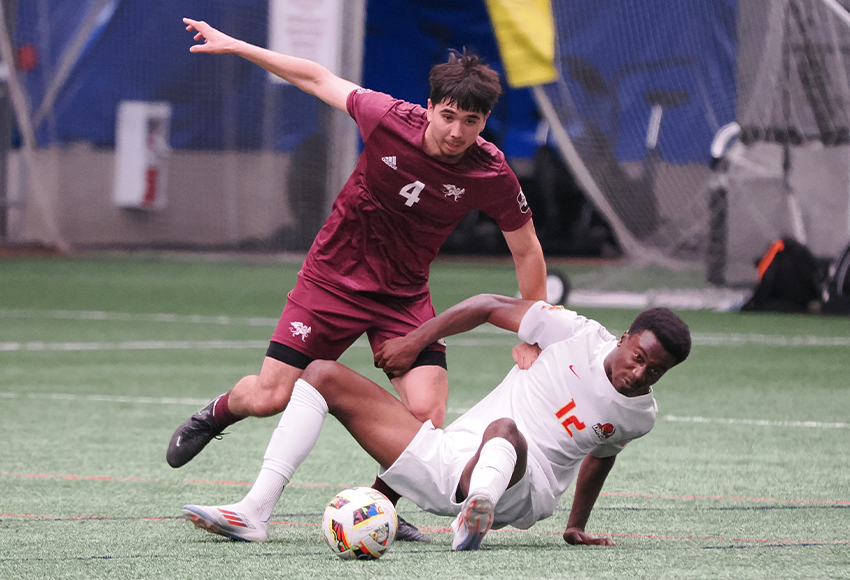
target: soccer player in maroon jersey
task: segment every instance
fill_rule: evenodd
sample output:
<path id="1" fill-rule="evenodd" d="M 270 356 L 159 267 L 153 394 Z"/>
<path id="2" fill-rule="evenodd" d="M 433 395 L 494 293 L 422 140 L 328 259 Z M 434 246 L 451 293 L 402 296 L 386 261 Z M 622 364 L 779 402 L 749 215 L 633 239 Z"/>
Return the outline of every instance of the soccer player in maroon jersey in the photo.
<path id="1" fill-rule="evenodd" d="M 452 53 L 448 62 L 433 67 L 427 109 L 361 87 L 334 74 L 313 61 L 281 54 L 233 38 L 200 21 L 183 19 L 197 43 L 190 48 L 192 53 L 234 54 L 256 64 L 354 118 L 365 146 L 356 167 L 334 203 L 331 214 L 308 252 L 294 289 L 290 292 L 259 374 L 244 377 L 229 391 L 215 399 L 175 430 L 166 457 L 172 468 L 186 464 L 226 427 L 247 416 L 265 417 L 279 413 L 287 406 L 296 380 L 313 359 L 335 360 L 365 332 L 374 351 L 387 339 L 404 335 L 435 315 L 428 286 L 429 267 L 447 237 L 470 210 L 480 209 L 497 221 L 513 256 L 522 298 L 545 299 L 546 267 L 529 208 L 518 182 L 500 150 L 479 136 L 501 91 L 498 74 L 473 55 Z M 444 345 L 436 342 L 425 349 L 409 371 L 389 378 L 405 406 L 419 419 L 440 426 L 444 424 L 448 386 Z M 283 444 L 273 437 L 265 458 L 274 458 L 274 449 Z"/>

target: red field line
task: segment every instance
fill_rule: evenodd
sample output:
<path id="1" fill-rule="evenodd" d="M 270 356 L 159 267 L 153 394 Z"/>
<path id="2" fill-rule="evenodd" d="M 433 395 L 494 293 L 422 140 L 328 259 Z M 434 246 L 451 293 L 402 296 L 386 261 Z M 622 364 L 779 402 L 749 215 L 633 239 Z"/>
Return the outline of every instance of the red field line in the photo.
<path id="1" fill-rule="evenodd" d="M 825 500 L 782 498 L 756 497 L 726 496 L 686 495 L 642 494 L 611 493 L 601 492 L 599 496 L 616 497 L 626 497 L 654 499 L 695 500 L 736 501 L 761 502 L 784 503 L 823 504 L 834 505 L 850 505 L 850 500 Z"/>
<path id="2" fill-rule="evenodd" d="M 603 533 L 593 532 L 594 536 L 617 538 L 632 538 L 671 541 L 689 541 L 731 543 L 798 545 L 849 545 L 850 541 L 842 540 L 832 540 L 828 541 L 816 540 L 759 538 L 733 538 L 711 537 L 675 536 L 651 534 Z M 106 520 L 129 519 L 106 516 L 58 516 L 27 514 L 0 514 L 0 518 L 45 519 L 50 520 Z M 533 529 L 526 530 L 510 529 L 492 530 L 489 534 L 516 533 L 535 533 L 562 534 L 561 530 Z M 284 520 L 273 520 L 268 523 L 272 525 L 298 527 L 319 527 L 319 522 L 295 522 Z M 444 526 L 418 526 L 425 533 L 452 533 L 451 528 Z M 147 517 L 139 517 L 139 521 L 172 521 L 179 518 Z"/>
<path id="3" fill-rule="evenodd" d="M 701 495 L 634 494 L 601 492 L 600 496 L 613 497 L 683 500 L 688 501 L 697 500 L 762 502 L 818 504 L 831 505 L 850 505 L 850 500 L 824 500 L 789 498 Z M 163 478 L 155 479 L 147 479 L 136 477 L 121 478 L 108 476 L 85 476 L 69 474 L 12 473 L 5 472 L 0 475 L 25 478 L 40 479 L 48 479 L 53 478 L 75 480 L 137 482 L 156 482 L 167 481 Z M 250 486 L 254 483 L 247 481 L 219 480 L 189 479 L 183 479 L 182 482 L 196 484 Z M 349 486 L 342 485 L 297 483 L 288 485 L 288 487 L 299 488 L 337 488 L 342 489 Z"/>
<path id="4" fill-rule="evenodd" d="M 850 505 L 850 500 L 825 500 L 797 498 L 750 497 L 738 496 L 698 495 L 637 494 L 601 492 L 599 496 L 610 497 L 681 500 L 686 501 L 702 500 L 719 501 L 737 501 L 800 504 L 839 505 Z M 68 474 L 18 473 L 0 472 L 0 476 L 7 476 L 19 478 L 44 479 L 59 479 L 93 481 L 135 482 L 157 482 L 168 481 L 164 478 L 154 479 L 148 479 L 135 477 L 88 476 Z M 244 486 L 254 485 L 250 481 L 183 479 L 184 483 L 208 485 Z M 296 483 L 286 486 L 292 488 L 325 488 L 342 489 L 352 486 L 327 484 Z"/>
<path id="5" fill-rule="evenodd" d="M 93 481 L 132 482 L 158 482 L 169 481 L 165 478 L 149 479 L 134 477 L 87 476 L 68 474 L 19 473 L 0 472 L 0 476 L 34 479 L 59 479 Z M 254 482 L 248 481 L 218 480 L 190 479 L 183 479 L 181 482 L 195 484 L 222 485 L 235 486 L 251 486 Z M 344 489 L 351 486 L 343 485 L 298 483 L 293 484 L 288 484 L 287 487 L 298 488 L 327 488 Z"/>
<path id="6" fill-rule="evenodd" d="M 627 538 L 635 538 L 676 541 L 700 541 L 723 542 L 752 543 L 762 543 L 820 545 L 849 545 L 850 541 L 840 540 L 832 540 L 826 541 L 812 540 L 754 538 L 693 537 L 689 536 L 682 537 L 665 535 L 645 534 L 608 533 L 591 532 L 595 537 Z M 491 530 L 489 534 L 498 533 L 548 533 L 562 535 L 562 530 L 531 529 L 527 530 L 509 529 Z M 419 529 L 425 533 L 448 533 L 452 531 L 450 527 L 432 526 L 419 526 Z"/>

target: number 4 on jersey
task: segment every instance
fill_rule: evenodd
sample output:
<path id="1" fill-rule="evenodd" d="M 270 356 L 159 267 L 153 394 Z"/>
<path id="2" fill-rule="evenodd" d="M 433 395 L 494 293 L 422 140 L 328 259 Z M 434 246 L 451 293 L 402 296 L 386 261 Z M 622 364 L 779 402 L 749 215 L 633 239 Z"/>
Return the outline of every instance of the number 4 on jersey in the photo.
<path id="1" fill-rule="evenodd" d="M 426 185 L 419 181 L 415 181 L 403 187 L 399 192 L 399 194 L 407 199 L 405 203 L 406 207 L 411 207 L 420 200 L 419 195 Z"/>

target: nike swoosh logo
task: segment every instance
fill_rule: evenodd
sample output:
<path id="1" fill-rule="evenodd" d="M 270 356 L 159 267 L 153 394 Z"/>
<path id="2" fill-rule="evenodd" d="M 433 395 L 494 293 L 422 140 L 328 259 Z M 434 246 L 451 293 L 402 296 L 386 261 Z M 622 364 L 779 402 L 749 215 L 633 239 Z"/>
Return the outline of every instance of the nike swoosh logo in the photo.
<path id="1" fill-rule="evenodd" d="M 182 435 L 177 437 L 179 438 L 176 441 L 175 446 L 178 447 L 180 446 L 180 442 L 182 438 Z"/>
<path id="2" fill-rule="evenodd" d="M 578 378 L 580 378 L 577 374 L 575 370 L 574 369 L 574 365 L 569 365 L 569 370 Z"/>

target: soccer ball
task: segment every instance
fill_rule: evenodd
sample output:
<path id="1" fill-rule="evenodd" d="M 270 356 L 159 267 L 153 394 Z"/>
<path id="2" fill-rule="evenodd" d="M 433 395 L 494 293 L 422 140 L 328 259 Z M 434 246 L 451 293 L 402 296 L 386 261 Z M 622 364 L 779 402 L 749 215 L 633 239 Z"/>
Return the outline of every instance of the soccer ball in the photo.
<path id="1" fill-rule="evenodd" d="M 397 529 L 397 517 L 395 509 L 391 501 L 379 491 L 366 487 L 358 487 L 344 490 L 335 496 L 327 506 L 323 515 L 322 528 L 326 540 L 332 551 L 342 559 L 377 559 L 387 552 L 395 538 Z"/>

